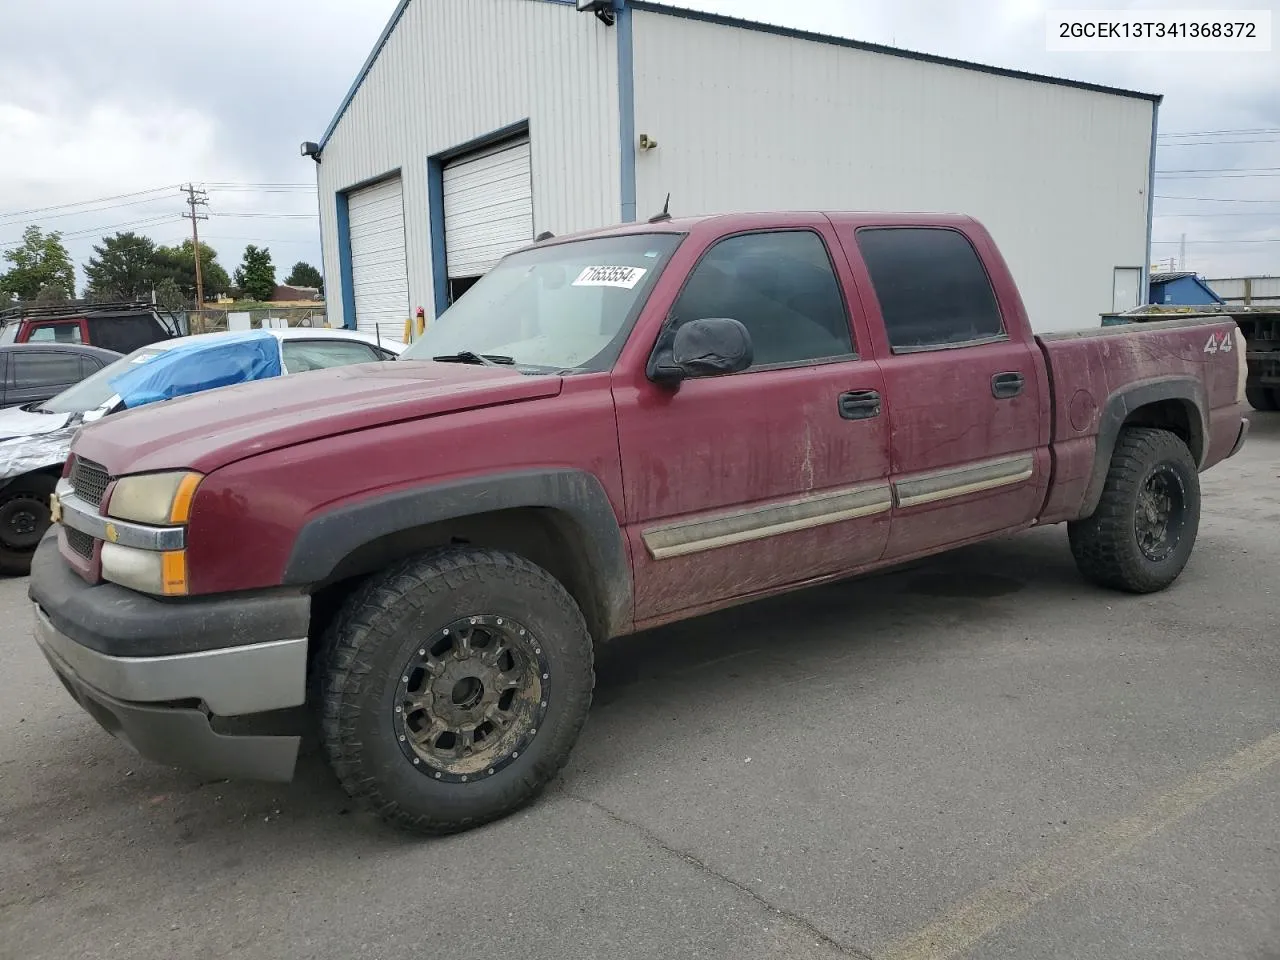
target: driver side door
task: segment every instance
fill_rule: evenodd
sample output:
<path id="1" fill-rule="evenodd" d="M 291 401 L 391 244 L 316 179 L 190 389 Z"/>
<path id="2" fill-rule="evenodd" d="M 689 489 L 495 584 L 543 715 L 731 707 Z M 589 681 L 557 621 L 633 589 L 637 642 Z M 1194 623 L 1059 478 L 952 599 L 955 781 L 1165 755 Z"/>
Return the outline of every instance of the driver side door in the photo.
<path id="1" fill-rule="evenodd" d="M 614 381 L 626 509 L 626 529 L 633 557 L 636 623 L 643 627 L 737 599 L 846 571 L 879 559 L 887 543 L 891 510 L 887 414 L 880 368 L 855 339 L 844 291 L 848 272 L 828 223 L 803 228 L 746 233 L 721 238 L 706 249 L 670 308 L 668 326 L 710 316 L 738 319 L 751 335 L 756 359 L 741 373 L 684 380 L 674 388 L 642 379 Z"/>

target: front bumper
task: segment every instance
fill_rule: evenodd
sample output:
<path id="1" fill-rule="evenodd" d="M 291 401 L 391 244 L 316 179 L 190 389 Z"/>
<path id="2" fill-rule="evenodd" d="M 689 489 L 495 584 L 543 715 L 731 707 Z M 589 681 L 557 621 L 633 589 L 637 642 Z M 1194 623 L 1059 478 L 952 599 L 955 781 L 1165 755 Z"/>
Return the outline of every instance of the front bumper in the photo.
<path id="1" fill-rule="evenodd" d="M 277 612 L 278 625 L 298 630 L 293 636 L 280 636 L 278 630 L 246 636 L 243 599 L 231 597 L 207 599 L 178 608 L 134 594 L 139 602 L 131 606 L 112 605 L 117 593 L 130 593 L 112 585 L 91 585 L 76 577 L 57 553 L 55 538 L 49 538 L 38 548 L 31 586 L 37 644 L 69 693 L 104 728 L 149 759 L 212 777 L 287 781 L 292 777 L 301 737 L 285 733 L 288 712 L 306 703 L 307 645 L 305 616 L 297 622 L 296 611 Z M 158 643 L 165 619 L 183 638 Z M 147 646 L 164 650 L 153 655 L 138 655 L 138 639 L 148 638 Z M 198 613 L 201 630 L 183 631 L 180 626 Z M 220 633 L 224 645 L 212 648 L 209 641 Z M 116 655 L 122 639 L 128 655 Z M 260 624 L 263 617 L 249 616 L 248 621 Z"/>

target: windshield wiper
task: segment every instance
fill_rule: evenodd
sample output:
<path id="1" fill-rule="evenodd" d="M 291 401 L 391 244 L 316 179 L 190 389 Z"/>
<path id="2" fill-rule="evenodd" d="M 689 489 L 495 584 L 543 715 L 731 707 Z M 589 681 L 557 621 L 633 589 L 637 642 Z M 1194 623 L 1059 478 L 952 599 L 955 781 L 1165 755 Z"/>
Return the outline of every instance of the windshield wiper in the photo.
<path id="1" fill-rule="evenodd" d="M 437 362 L 460 363 L 489 366 L 514 365 L 514 358 L 509 356 L 489 354 L 480 354 L 472 351 L 464 350 L 454 354 L 434 356 L 432 359 Z"/>

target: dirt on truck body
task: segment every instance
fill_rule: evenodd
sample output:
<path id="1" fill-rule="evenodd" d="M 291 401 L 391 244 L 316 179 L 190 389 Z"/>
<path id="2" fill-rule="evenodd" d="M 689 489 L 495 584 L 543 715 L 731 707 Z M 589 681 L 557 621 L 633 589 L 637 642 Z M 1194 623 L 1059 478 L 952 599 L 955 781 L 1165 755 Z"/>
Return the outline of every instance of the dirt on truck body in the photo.
<path id="1" fill-rule="evenodd" d="M 1232 455 L 1246 439 L 1244 339 L 1230 319 L 1176 321 L 1035 337 L 1002 255 L 977 221 L 957 216 L 775 213 L 661 221 L 542 241 L 510 255 L 464 295 L 395 364 L 359 365 L 211 392 L 107 419 L 81 431 L 55 498 L 59 525 L 36 551 L 30 587 L 39 645 L 70 692 L 105 727 L 149 757 L 217 777 L 290 778 L 299 739 L 274 724 L 289 708 L 308 706 L 335 772 L 349 793 L 388 821 L 429 833 L 463 829 L 507 814 L 533 799 L 565 763 L 591 704 L 594 646 L 613 637 L 776 593 L 861 573 L 1041 524 L 1066 522 L 1077 567 L 1088 580 L 1118 590 L 1149 593 L 1174 583 L 1193 549 L 1200 515 L 1199 473 Z"/>

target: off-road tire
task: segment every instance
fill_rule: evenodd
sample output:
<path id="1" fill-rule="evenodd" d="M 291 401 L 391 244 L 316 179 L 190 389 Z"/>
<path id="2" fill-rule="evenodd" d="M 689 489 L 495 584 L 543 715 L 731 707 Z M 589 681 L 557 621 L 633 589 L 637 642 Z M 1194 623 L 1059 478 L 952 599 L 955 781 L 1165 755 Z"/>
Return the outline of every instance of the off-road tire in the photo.
<path id="1" fill-rule="evenodd" d="M 32 535 L 29 547 L 21 548 L 9 541 L 5 530 L 0 530 L 0 574 L 23 576 L 28 575 L 35 549 L 51 523 L 50 498 L 55 491 L 56 481 L 52 476 L 36 473 L 16 479 L 0 489 L 0 517 L 19 503 L 34 516 L 37 528 Z"/>
<path id="2" fill-rule="evenodd" d="M 319 656 L 321 739 L 332 769 L 349 795 L 380 818 L 400 828 L 427 834 L 443 834 L 469 829 L 510 814 L 533 800 L 564 766 L 588 714 L 594 683 L 592 640 L 580 610 L 565 588 L 544 569 L 517 555 L 495 550 L 447 548 L 403 561 L 366 581 L 348 600 L 328 630 Z M 538 641 L 549 672 L 547 705 L 539 727 L 520 755 L 492 775 L 462 783 L 439 782 L 410 761 L 399 742 L 393 717 L 402 670 L 425 636 L 465 617 L 497 616 L 520 621 Z"/>
<path id="3" fill-rule="evenodd" d="M 1101 498 L 1092 516 L 1068 524 L 1069 541 L 1077 567 L 1085 578 L 1107 588 L 1134 593 L 1151 593 L 1168 587 L 1182 572 L 1195 544 L 1200 514 L 1200 490 L 1197 466 L 1186 444 L 1178 436 L 1159 428 L 1131 427 L 1122 430 L 1113 453 Z M 1140 491 L 1157 471 L 1170 470 L 1181 484 L 1184 502 L 1177 524 L 1177 541 L 1167 556 L 1157 561 L 1145 554 L 1139 544 L 1136 526 Z"/>
<path id="4" fill-rule="evenodd" d="M 1246 386 L 1246 400 L 1256 411 L 1269 412 L 1280 410 L 1280 388 L 1260 386 Z"/>

